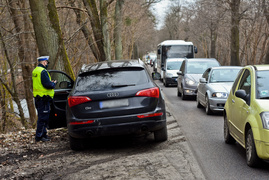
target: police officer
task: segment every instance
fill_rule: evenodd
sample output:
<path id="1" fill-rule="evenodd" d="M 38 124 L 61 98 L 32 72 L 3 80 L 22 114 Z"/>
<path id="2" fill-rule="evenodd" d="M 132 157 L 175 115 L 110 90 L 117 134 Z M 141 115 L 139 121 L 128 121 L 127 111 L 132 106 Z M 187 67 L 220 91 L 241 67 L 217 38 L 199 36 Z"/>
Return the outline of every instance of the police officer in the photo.
<path id="1" fill-rule="evenodd" d="M 54 95 L 54 89 L 57 82 L 56 81 L 52 81 L 50 75 L 47 70 L 47 69 L 49 62 L 49 56 L 42 56 L 37 58 L 38 62 L 39 62 L 38 66 L 34 69 L 32 73 L 33 87 L 33 93 L 35 101 L 35 105 L 38 113 L 38 118 L 35 138 L 36 142 L 43 141 L 50 141 L 50 137 L 47 136 L 47 127 L 49 122 L 50 108 L 50 102 L 51 102 Z"/>

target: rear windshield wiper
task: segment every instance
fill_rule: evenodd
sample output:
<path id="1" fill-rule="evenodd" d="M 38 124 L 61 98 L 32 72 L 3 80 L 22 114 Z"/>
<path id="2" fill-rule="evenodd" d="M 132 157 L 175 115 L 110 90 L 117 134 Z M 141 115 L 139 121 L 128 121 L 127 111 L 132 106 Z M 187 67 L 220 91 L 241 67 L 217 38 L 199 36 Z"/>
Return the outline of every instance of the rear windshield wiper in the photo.
<path id="1" fill-rule="evenodd" d="M 135 84 L 113 84 L 112 87 L 124 87 L 131 86 L 135 86 Z"/>

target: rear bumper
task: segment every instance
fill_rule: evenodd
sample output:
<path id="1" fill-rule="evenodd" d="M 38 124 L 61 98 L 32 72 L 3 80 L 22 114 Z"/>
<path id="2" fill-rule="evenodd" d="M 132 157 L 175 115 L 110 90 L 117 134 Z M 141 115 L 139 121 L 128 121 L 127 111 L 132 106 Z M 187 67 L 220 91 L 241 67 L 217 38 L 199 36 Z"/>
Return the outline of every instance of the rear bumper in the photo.
<path id="1" fill-rule="evenodd" d="M 145 118 L 139 118 L 136 116 L 113 117 L 102 118 L 98 119 L 94 119 L 94 122 L 90 124 L 70 125 L 72 124 L 68 123 L 68 129 L 69 135 L 75 138 L 87 138 L 94 137 L 109 136 L 116 135 L 139 134 L 143 134 L 148 132 L 152 132 L 161 129 L 166 126 L 166 117 L 165 113 L 161 116 Z M 69 119 L 68 121 L 71 122 L 76 120 L 72 119 L 74 120 Z M 120 123 L 114 123 L 118 121 Z M 114 122 L 112 123 L 110 125 L 110 122 Z"/>

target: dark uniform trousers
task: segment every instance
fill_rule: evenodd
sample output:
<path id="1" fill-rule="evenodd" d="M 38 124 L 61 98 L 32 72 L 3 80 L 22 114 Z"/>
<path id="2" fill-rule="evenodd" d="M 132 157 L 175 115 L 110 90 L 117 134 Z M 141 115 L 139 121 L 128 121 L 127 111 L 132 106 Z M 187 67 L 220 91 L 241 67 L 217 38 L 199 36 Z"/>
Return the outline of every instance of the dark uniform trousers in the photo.
<path id="1" fill-rule="evenodd" d="M 35 105 L 38 113 L 38 117 L 36 133 L 36 139 L 44 137 L 46 138 L 47 134 L 47 132 L 46 128 L 48 127 L 50 112 L 50 103 L 51 99 L 40 97 L 35 97 Z"/>

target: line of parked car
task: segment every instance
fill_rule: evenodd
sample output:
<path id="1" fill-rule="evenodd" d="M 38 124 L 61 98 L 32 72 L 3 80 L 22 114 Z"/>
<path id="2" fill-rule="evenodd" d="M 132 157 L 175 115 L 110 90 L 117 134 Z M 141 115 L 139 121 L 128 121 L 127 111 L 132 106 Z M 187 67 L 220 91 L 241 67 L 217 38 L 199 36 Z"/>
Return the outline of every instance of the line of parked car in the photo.
<path id="1" fill-rule="evenodd" d="M 184 100 L 191 96 L 196 97 L 196 102 L 197 108 L 205 108 L 206 114 L 210 115 L 216 112 L 223 112 L 224 122 L 224 139 L 227 144 L 239 143 L 242 147 L 246 149 L 246 161 L 248 166 L 253 167 L 259 166 L 261 160 L 269 160 L 269 65 L 249 65 L 244 67 L 236 66 L 221 66 L 216 59 L 201 59 L 193 58 L 180 61 L 180 68 L 176 70 L 178 76 L 174 75 L 170 77 L 164 76 L 163 82 L 164 86 L 173 85 L 177 85 L 177 96 L 181 97 Z"/>

